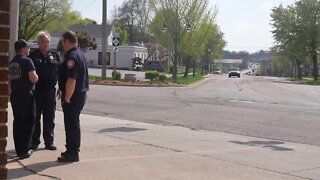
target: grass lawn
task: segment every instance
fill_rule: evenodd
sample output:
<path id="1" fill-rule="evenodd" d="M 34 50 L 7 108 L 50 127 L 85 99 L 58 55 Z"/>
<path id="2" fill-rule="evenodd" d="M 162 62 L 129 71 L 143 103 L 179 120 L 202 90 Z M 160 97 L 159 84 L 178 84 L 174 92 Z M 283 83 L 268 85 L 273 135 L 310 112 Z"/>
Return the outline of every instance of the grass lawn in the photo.
<path id="1" fill-rule="evenodd" d="M 294 78 L 289 78 L 290 82 L 291 81 L 299 82 L 300 84 L 313 85 L 320 85 L 320 80 L 316 81 L 314 81 L 313 77 L 304 77 L 302 80 Z"/>
<path id="2" fill-rule="evenodd" d="M 205 78 L 200 74 L 199 74 L 194 77 L 191 75 L 190 74 L 187 78 L 183 78 L 185 77 L 179 75 L 177 79 L 178 83 L 178 84 L 182 84 L 187 85 L 194 83 L 203 79 Z M 101 80 L 101 77 L 99 76 L 91 76 L 90 74 L 89 78 L 90 80 L 97 81 Z M 167 83 L 172 83 L 172 81 L 173 81 L 171 77 L 169 78 L 167 78 L 164 83 L 169 84 Z M 162 83 L 161 81 L 157 79 L 158 80 L 154 80 L 153 83 Z M 107 78 L 106 80 L 112 81 L 112 78 Z M 145 83 L 149 83 L 151 82 L 147 82 Z M 121 82 L 124 80 L 119 81 Z"/>
<path id="3" fill-rule="evenodd" d="M 101 80 L 101 78 L 102 77 L 98 76 L 89 75 L 89 79 L 92 80 Z M 112 82 L 113 79 L 109 77 L 107 77 L 106 80 L 111 80 Z"/>
<path id="4" fill-rule="evenodd" d="M 200 74 L 199 74 L 194 77 L 191 75 L 190 75 L 186 78 L 184 78 L 183 76 L 179 76 L 178 75 L 177 80 L 179 84 L 183 84 L 188 85 L 201 80 L 205 78 Z M 165 81 L 165 83 L 168 83 L 173 81 L 172 78 L 167 78 Z M 161 83 L 161 81 L 157 80 L 155 80 L 154 83 Z"/>

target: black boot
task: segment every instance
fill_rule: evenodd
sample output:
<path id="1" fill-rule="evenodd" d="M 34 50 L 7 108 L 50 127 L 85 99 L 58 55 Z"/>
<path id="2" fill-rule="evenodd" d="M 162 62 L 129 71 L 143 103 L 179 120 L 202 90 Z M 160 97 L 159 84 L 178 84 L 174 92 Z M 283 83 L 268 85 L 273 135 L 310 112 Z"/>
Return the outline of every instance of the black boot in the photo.
<path id="1" fill-rule="evenodd" d="M 71 153 L 67 151 L 63 153 L 61 153 L 61 157 L 60 157 L 57 159 L 59 163 L 60 162 L 78 162 L 79 160 L 79 154 L 77 153 Z"/>
<path id="2" fill-rule="evenodd" d="M 26 159 L 30 157 L 32 155 L 33 151 L 31 150 L 30 149 L 27 153 L 21 154 L 18 155 L 19 159 Z"/>

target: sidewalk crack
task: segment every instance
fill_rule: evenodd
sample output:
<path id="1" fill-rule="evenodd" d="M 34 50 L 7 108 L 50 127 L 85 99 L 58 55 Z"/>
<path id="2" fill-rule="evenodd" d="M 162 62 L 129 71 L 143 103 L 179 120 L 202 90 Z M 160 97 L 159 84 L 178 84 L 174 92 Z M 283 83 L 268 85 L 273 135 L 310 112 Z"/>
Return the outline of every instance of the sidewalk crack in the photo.
<path id="1" fill-rule="evenodd" d="M 292 173 L 296 173 L 299 172 L 308 171 L 320 169 L 320 167 L 316 167 L 314 168 L 304 169 L 293 171 L 286 172 L 290 174 Z"/>
<path id="2" fill-rule="evenodd" d="M 291 174 L 286 172 L 282 172 L 274 170 L 263 168 L 247 164 L 236 162 L 231 161 L 223 159 L 211 157 L 207 155 L 202 155 L 190 153 L 197 156 L 208 158 L 211 159 L 219 160 L 220 161 L 227 162 L 239 165 L 253 168 L 261 170 L 266 171 L 272 172 L 285 175 L 297 178 L 299 178 L 307 180 L 312 180 L 314 179 L 299 176 Z"/>
<path id="3" fill-rule="evenodd" d="M 19 166 L 23 168 L 23 170 L 38 176 L 43 177 L 44 177 L 57 180 L 61 180 L 61 178 L 53 176 L 40 173 L 30 168 L 28 168 L 28 166 L 23 164 L 20 160 L 10 155 L 8 155 L 9 159 L 13 160 L 14 161 L 19 164 Z"/>

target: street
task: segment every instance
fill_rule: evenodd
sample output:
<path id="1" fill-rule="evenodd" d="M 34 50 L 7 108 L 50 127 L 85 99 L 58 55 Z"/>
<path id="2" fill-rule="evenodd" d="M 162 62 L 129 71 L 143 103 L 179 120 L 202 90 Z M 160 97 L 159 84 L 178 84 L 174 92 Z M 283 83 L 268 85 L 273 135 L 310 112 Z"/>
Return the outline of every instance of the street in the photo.
<path id="1" fill-rule="evenodd" d="M 297 85 L 280 78 L 274 78 L 243 76 L 240 78 L 229 78 L 225 75 L 218 75 L 203 84 L 193 88 L 152 88 L 100 86 L 91 85 L 87 103 L 85 107 L 84 113 L 89 114 L 163 125 L 170 125 L 181 126 L 197 130 L 206 130 L 231 133 L 235 134 L 307 144 L 314 145 L 320 145 L 320 86 L 313 86 Z"/>
<path id="2" fill-rule="evenodd" d="M 82 141 L 80 162 L 71 164 L 60 163 L 55 160 L 64 149 L 65 137 L 63 114 L 59 109 L 56 114 L 55 143 L 58 147 L 58 151 L 49 152 L 42 148 L 35 152 L 31 158 L 23 160 L 16 159 L 15 156 L 12 131 L 9 131 L 8 142 L 8 179 L 15 179 L 154 179 L 201 179 L 276 180 L 318 180 L 320 176 L 319 136 L 319 98 L 317 94 L 319 87 L 293 84 L 282 79 L 261 77 L 244 76 L 240 78 L 227 78 L 225 74 L 208 78 L 205 82 L 192 87 L 182 88 L 151 88 L 131 87 L 97 86 L 92 85 L 84 112 L 81 116 Z M 12 112 L 9 108 L 9 128 L 12 129 Z"/>

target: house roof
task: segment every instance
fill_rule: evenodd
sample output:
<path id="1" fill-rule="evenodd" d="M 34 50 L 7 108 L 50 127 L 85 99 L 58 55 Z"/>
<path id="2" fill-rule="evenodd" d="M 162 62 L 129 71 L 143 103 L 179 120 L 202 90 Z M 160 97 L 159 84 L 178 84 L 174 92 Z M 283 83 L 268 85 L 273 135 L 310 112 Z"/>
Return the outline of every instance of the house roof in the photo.
<path id="1" fill-rule="evenodd" d="M 80 24 L 76 24 L 69 27 L 69 30 L 76 32 L 77 31 L 84 31 L 88 32 L 91 36 L 100 37 L 102 36 L 102 25 L 94 24 L 84 25 Z M 109 35 L 111 34 L 113 29 L 114 29 L 114 26 L 112 25 L 107 24 L 107 35 Z M 55 35 L 60 35 L 64 33 L 63 31 L 58 31 L 51 34 Z"/>

